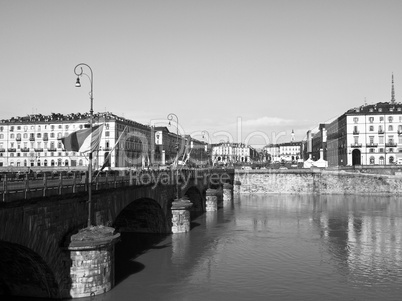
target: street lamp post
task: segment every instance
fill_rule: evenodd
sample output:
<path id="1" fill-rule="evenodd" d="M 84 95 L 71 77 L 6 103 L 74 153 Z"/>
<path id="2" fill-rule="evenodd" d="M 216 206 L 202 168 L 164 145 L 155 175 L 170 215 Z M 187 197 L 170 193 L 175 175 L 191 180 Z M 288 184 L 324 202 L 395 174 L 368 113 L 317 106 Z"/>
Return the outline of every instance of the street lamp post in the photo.
<path id="1" fill-rule="evenodd" d="M 81 63 L 74 67 L 74 72 L 77 76 L 77 80 L 75 86 L 77 87 L 81 87 L 80 78 L 82 75 L 86 75 L 90 81 L 90 90 L 89 94 L 90 98 L 90 131 L 92 135 L 93 121 L 93 72 L 90 66 L 84 63 Z M 91 218 L 92 216 L 92 147 L 89 153 L 88 179 L 88 220 L 87 225 L 89 228 L 92 224 Z M 90 76 L 83 72 L 83 66 L 88 68 L 90 71 Z M 92 144 L 92 138 L 91 141 Z"/>
<path id="2" fill-rule="evenodd" d="M 169 113 L 171 114 L 168 114 L 167 118 L 169 121 L 169 127 L 171 124 L 171 122 L 175 116 L 176 120 L 176 198 L 178 201 L 179 197 L 179 180 L 178 165 L 179 151 L 178 132 L 178 127 L 179 123 L 177 115 L 173 113 Z"/>
<path id="3" fill-rule="evenodd" d="M 202 134 L 202 138 L 205 138 L 205 134 L 206 135 L 208 136 L 207 141 L 207 143 L 205 151 L 207 155 L 207 168 L 209 165 L 209 160 L 208 147 L 210 136 L 209 138 L 209 133 L 206 131 L 202 131 L 201 134 Z"/>

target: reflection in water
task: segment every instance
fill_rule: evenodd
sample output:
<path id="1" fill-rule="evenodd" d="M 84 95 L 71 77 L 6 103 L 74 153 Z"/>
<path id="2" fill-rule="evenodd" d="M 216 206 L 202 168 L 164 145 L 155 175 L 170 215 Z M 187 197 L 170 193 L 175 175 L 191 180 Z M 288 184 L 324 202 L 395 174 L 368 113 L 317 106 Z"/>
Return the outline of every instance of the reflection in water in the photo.
<path id="1" fill-rule="evenodd" d="M 116 275 L 119 281 L 115 288 L 106 294 L 87 299 L 92 301 L 131 300 L 283 300 L 399 300 L 402 292 L 402 222 L 401 201 L 393 197 L 294 195 L 243 195 L 235 199 L 231 207 L 220 208 L 217 212 L 208 212 L 191 221 L 196 225 L 187 233 L 163 236 L 124 234 L 122 242 L 116 245 Z"/>

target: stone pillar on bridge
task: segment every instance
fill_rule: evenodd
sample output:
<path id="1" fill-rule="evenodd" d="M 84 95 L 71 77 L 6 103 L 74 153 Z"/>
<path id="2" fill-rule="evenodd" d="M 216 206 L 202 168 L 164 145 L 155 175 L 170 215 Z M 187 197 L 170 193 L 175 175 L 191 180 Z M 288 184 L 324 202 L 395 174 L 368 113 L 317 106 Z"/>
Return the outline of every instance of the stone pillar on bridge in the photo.
<path id="1" fill-rule="evenodd" d="M 228 183 L 224 183 L 223 186 L 223 202 L 224 206 L 232 201 L 233 190 L 233 186 L 232 185 Z"/>
<path id="2" fill-rule="evenodd" d="M 206 211 L 217 211 L 218 205 L 217 190 L 215 189 L 207 189 L 206 192 Z"/>
<path id="3" fill-rule="evenodd" d="M 114 228 L 103 226 L 96 226 L 83 229 L 71 237 L 71 242 L 68 247 L 72 263 L 70 269 L 71 285 L 70 294 L 72 298 L 88 297 L 105 293 L 111 289 L 114 285 L 115 280 L 114 273 L 114 245 L 119 239 L 120 233 L 114 234 Z"/>
<path id="4" fill-rule="evenodd" d="M 240 194 L 240 192 L 241 182 L 239 181 L 235 181 L 234 183 L 234 187 L 233 191 L 234 189 L 234 194 Z"/>
<path id="5" fill-rule="evenodd" d="M 192 207 L 193 203 L 192 204 L 186 195 L 180 199 L 173 201 L 171 211 L 172 209 L 172 233 L 182 233 L 189 232 L 190 230 L 190 208 Z"/>

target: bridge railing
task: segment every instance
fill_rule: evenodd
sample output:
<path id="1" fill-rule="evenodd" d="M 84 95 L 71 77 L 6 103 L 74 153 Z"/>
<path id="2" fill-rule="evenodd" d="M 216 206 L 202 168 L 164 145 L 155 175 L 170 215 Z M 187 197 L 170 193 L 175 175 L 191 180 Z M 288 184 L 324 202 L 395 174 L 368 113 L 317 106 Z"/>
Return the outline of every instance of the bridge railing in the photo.
<path id="1" fill-rule="evenodd" d="M 75 193 L 88 191 L 88 177 L 84 174 L 74 174 L 69 176 L 60 174 L 58 178 L 49 177 L 45 175 L 41 179 L 33 179 L 26 176 L 25 179 L 10 179 L 3 177 L 0 183 L 0 192 L 1 200 L 5 202 L 51 196 Z M 175 185 L 184 179 L 199 177 L 204 173 L 209 174 L 213 172 L 223 172 L 222 170 L 202 169 L 181 169 L 178 171 L 173 169 L 171 170 L 132 170 L 123 175 L 111 174 L 106 173 L 101 176 L 94 176 L 91 185 L 93 191 L 129 186 L 154 185 L 159 182 Z"/>

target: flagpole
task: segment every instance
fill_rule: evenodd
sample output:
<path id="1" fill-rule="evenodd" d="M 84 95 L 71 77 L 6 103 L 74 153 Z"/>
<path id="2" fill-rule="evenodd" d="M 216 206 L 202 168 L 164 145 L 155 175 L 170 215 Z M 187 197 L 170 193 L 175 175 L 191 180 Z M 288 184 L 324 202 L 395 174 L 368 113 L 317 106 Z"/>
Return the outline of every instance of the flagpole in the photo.
<path id="1" fill-rule="evenodd" d="M 92 136 L 93 125 L 93 72 L 90 66 L 84 63 L 81 63 L 74 67 L 74 72 L 77 76 L 76 87 L 81 87 L 80 80 L 80 76 L 85 75 L 89 78 L 90 82 L 90 87 L 91 89 L 89 94 L 90 96 L 90 131 Z M 91 149 L 89 153 L 88 179 L 88 218 L 87 227 L 92 226 L 92 219 L 91 221 L 92 213 L 92 159 L 93 155 L 92 146 L 92 137 L 91 138 Z M 82 66 L 86 66 L 90 71 L 90 76 L 83 72 Z M 80 68 L 80 72 L 76 72 L 78 67 Z"/>

